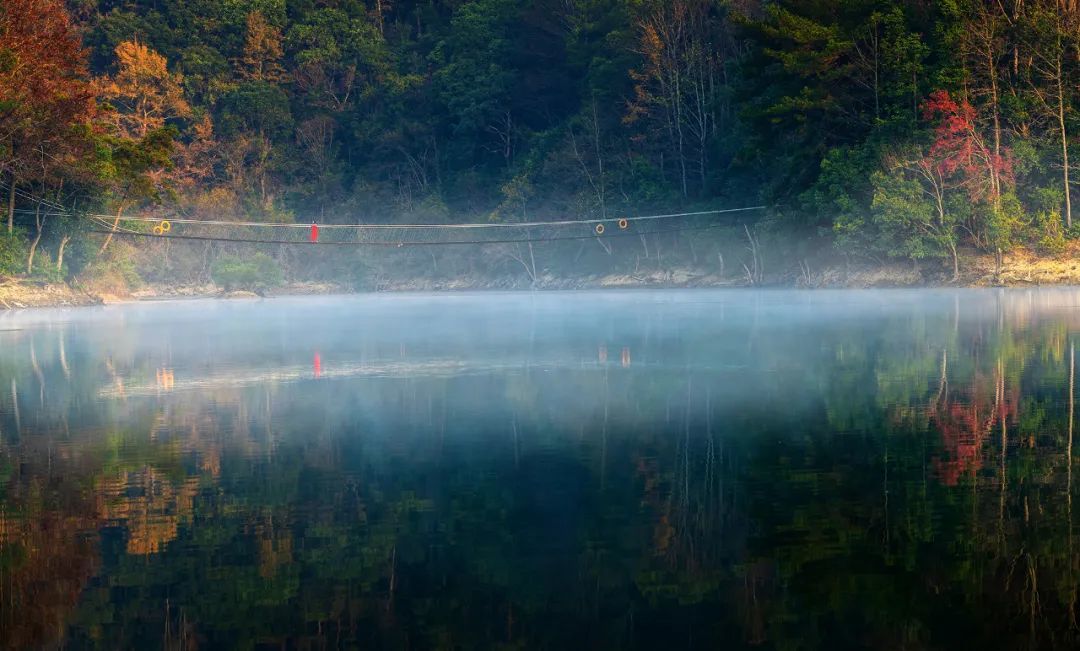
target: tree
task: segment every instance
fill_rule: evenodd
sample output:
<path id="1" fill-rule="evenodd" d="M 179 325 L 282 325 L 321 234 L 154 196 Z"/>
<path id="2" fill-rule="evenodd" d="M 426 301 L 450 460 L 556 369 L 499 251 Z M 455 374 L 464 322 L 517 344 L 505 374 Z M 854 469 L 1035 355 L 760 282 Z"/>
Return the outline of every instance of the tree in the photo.
<path id="1" fill-rule="evenodd" d="M 285 71 L 280 62 L 283 56 L 282 34 L 280 29 L 270 24 L 260 12 L 251 12 L 247 17 L 245 42 L 243 54 L 240 60 L 241 64 L 240 74 L 245 79 L 278 83 L 284 79 Z"/>
<path id="2" fill-rule="evenodd" d="M 193 127 L 189 142 L 177 144 L 172 176 L 178 187 L 192 190 L 198 185 L 207 183 L 215 178 L 215 164 L 218 158 L 217 150 L 221 144 L 215 139 L 213 122 L 209 114 L 205 114 Z"/>
<path id="3" fill-rule="evenodd" d="M 78 139 L 71 129 L 72 125 L 89 120 L 94 114 L 93 89 L 87 79 L 87 52 L 82 46 L 80 36 L 60 0 L 6 0 L 0 8 L 0 173 L 7 176 L 7 232 L 13 233 L 16 195 L 22 176 L 28 174 L 45 175 L 45 170 L 78 146 Z"/>
<path id="4" fill-rule="evenodd" d="M 874 190 L 871 208 L 885 239 L 882 245 L 890 247 L 889 255 L 901 255 L 915 260 L 931 257 L 951 257 L 954 283 L 959 277 L 958 245 L 962 211 L 952 191 L 955 187 L 950 176 L 945 173 L 943 162 L 928 155 L 916 155 L 909 158 L 893 157 L 885 161 L 885 171 L 874 172 L 871 180 Z"/>
<path id="5" fill-rule="evenodd" d="M 1010 150 L 987 142 L 978 128 L 976 109 L 965 100 L 955 101 L 947 91 L 934 91 L 924 106 L 925 119 L 935 121 L 934 138 L 929 154 L 935 161 L 936 168 L 944 178 L 955 179 L 959 186 L 964 188 L 973 201 L 987 205 L 991 211 L 990 217 L 983 230 L 990 238 L 986 243 L 995 243 L 993 233 L 998 221 L 1003 218 L 1003 198 L 1006 184 L 1011 184 L 1013 177 L 1013 166 Z M 973 232 L 978 242 L 980 234 Z"/>
<path id="6" fill-rule="evenodd" d="M 670 150 L 674 152 L 679 168 L 679 187 L 684 198 L 689 197 L 688 166 L 695 164 L 700 192 L 708 190 L 710 148 L 716 133 L 721 100 L 726 94 L 725 58 L 730 55 L 731 47 L 725 21 L 716 15 L 718 8 L 712 0 L 674 0 L 660 4 L 639 21 L 639 53 L 643 60 L 641 67 L 630 72 L 635 82 L 634 97 L 626 117 L 628 124 L 651 116 L 667 135 Z"/>
<path id="7" fill-rule="evenodd" d="M 356 98 L 357 92 L 366 95 L 372 92 L 388 73 L 389 55 L 380 31 L 367 20 L 366 16 L 351 16 L 343 10 L 326 8 L 317 11 L 304 22 L 291 28 L 287 36 L 296 61 L 295 80 L 298 89 L 308 95 L 313 104 L 337 111 L 344 111 Z"/>
<path id="8" fill-rule="evenodd" d="M 519 140 L 517 120 L 512 110 L 513 77 L 509 65 L 511 45 L 508 30 L 517 8 L 514 0 L 473 0 L 461 6 L 454 13 L 447 38 L 440 42 L 433 55 L 437 69 L 435 76 L 439 97 L 446 107 L 454 133 L 473 156 L 485 149 L 497 151 L 504 166 L 508 169 L 515 156 L 515 147 Z M 495 147 L 485 146 L 494 141 Z"/>
<path id="9" fill-rule="evenodd" d="M 103 254 L 110 244 L 125 210 L 140 201 L 155 201 L 160 199 L 167 180 L 166 173 L 172 166 L 172 159 L 177 131 L 170 126 L 149 131 L 144 138 L 137 139 L 105 135 L 102 140 L 105 159 L 100 167 L 102 178 L 109 189 L 116 213 L 111 230 L 98 252 Z"/>
<path id="10" fill-rule="evenodd" d="M 1070 168 L 1070 125 L 1073 112 L 1074 86 L 1070 79 L 1075 69 L 1069 65 L 1074 59 L 1073 54 L 1080 55 L 1074 42 L 1070 23 L 1076 21 L 1076 17 L 1064 11 L 1062 5 L 1049 6 L 1049 3 L 1040 3 L 1032 7 L 1027 16 L 1027 27 L 1032 38 L 1031 57 L 1033 74 L 1030 83 L 1037 107 L 1051 125 L 1051 131 L 1056 133 L 1061 153 L 1062 187 L 1065 209 L 1065 224 L 1067 228 L 1072 228 L 1072 210 Z"/>
<path id="11" fill-rule="evenodd" d="M 101 80 L 102 96 L 110 102 L 112 110 L 105 114 L 111 131 L 101 139 L 108 151 L 106 163 L 102 166 L 104 180 L 111 187 L 116 214 L 112 227 L 99 252 L 106 252 L 125 209 L 138 201 L 160 199 L 160 190 L 167 179 L 165 173 L 171 166 L 177 129 L 166 124 L 169 119 L 190 116 L 191 109 L 184 97 L 181 76 L 170 73 L 165 58 L 137 41 L 124 41 L 115 48 L 118 69 L 115 75 Z"/>
<path id="12" fill-rule="evenodd" d="M 127 138 L 144 138 L 153 130 L 163 128 L 168 120 L 189 116 L 191 110 L 184 96 L 182 85 L 182 75 L 171 73 L 164 57 L 137 41 L 125 41 L 116 46 L 115 53 L 118 69 L 114 76 L 102 79 L 100 83 L 102 97 L 113 105 L 114 109 L 109 115 L 117 134 Z"/>
<path id="13" fill-rule="evenodd" d="M 892 133 L 909 134 L 916 120 L 922 82 L 931 53 L 918 26 L 916 3 L 843 2 L 792 0 L 769 3 L 759 18 L 740 20 L 751 51 L 741 62 L 737 97 L 743 105 L 743 116 L 750 133 L 750 150 L 770 176 L 767 187 L 777 199 L 799 196 L 816 184 L 823 160 L 835 149 L 878 145 Z M 945 31 L 950 25 L 950 17 L 933 16 L 933 23 Z M 821 219 L 830 219 L 826 211 Z"/>
<path id="14" fill-rule="evenodd" d="M 319 115 L 300 123 L 296 129 L 297 142 L 306 159 L 308 174 L 314 185 L 314 197 L 320 208 L 319 213 L 321 219 L 327 202 L 332 196 L 332 187 L 336 181 L 337 151 L 336 133 L 339 127 L 331 116 Z"/>
<path id="15" fill-rule="evenodd" d="M 971 74 L 971 92 L 972 100 L 981 104 L 984 115 L 989 114 L 991 139 L 989 144 L 972 148 L 970 152 L 983 158 L 992 201 L 997 202 L 1001 194 L 1001 181 L 998 168 L 993 161 L 1003 161 L 1003 126 L 1002 122 L 1001 61 L 1008 49 L 1005 33 L 1005 27 L 1008 17 L 999 6 L 988 3 L 974 2 L 963 31 L 960 43 L 962 56 L 966 58 Z M 957 134 L 968 133 L 974 135 L 978 126 L 975 122 L 976 112 L 971 109 L 967 124 L 963 126 L 957 125 Z M 929 106 L 933 109 L 934 95 Z"/>
<path id="16" fill-rule="evenodd" d="M 226 173 L 233 181 L 238 196 L 243 196 L 251 191 L 253 187 L 258 189 L 257 209 L 264 214 L 275 213 L 274 198 L 279 192 L 270 182 L 270 175 L 288 162 L 288 155 L 281 144 L 293 130 L 294 122 L 287 95 L 281 87 L 266 81 L 249 81 L 241 84 L 221 98 L 218 107 L 220 115 L 219 122 L 222 134 L 231 139 L 222 155 L 226 158 Z"/>

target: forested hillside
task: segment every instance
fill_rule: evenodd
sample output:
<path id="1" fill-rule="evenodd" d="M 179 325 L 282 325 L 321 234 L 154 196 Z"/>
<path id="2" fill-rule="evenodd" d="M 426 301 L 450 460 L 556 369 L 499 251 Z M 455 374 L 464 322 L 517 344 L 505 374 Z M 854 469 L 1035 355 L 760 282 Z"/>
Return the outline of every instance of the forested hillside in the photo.
<path id="1" fill-rule="evenodd" d="M 0 170 L 6 220 L 0 239 L 0 274 L 61 278 L 104 272 L 133 283 L 159 275 L 188 279 L 207 274 L 222 259 L 329 277 L 373 264 L 363 251 L 341 251 L 316 259 L 270 247 L 258 255 L 243 246 L 207 243 L 162 250 L 161 243 L 90 233 L 84 214 L 147 215 L 221 221 L 352 223 L 371 222 L 438 223 L 606 218 L 655 212 L 769 205 L 737 247 L 752 249 L 759 234 L 810 242 L 844 260 L 918 260 L 956 274 L 965 249 L 998 254 L 1023 246 L 1048 254 L 1065 248 L 1073 232 L 1074 143 L 1080 127 L 1080 11 L 1075 0 L 159 0 L 3 0 L 0 6 Z M 458 253 L 442 270 L 486 264 L 489 272 L 538 275 L 532 246 Z M 664 244 L 669 251 L 724 266 L 722 252 L 694 251 L 687 235 Z M 634 266 L 662 254 L 643 239 L 635 243 Z M 604 245 L 589 247 L 584 259 L 618 258 Z M 577 243 L 558 259 L 583 260 Z M 398 252 L 419 264 L 430 252 Z"/>

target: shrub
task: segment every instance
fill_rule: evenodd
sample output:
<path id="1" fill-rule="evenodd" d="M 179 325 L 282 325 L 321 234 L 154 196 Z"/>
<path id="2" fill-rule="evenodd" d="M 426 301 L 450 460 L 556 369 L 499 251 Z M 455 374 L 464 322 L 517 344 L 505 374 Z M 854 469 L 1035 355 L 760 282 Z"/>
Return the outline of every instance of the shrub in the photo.
<path id="1" fill-rule="evenodd" d="M 5 230 L 0 233 L 0 276 L 21 274 L 25 271 L 27 248 L 26 242 L 21 231 L 17 229 L 10 235 Z"/>
<path id="2" fill-rule="evenodd" d="M 1061 215 L 1056 211 L 1047 211 L 1035 214 L 1035 223 L 1039 237 L 1037 243 L 1039 250 L 1048 254 L 1059 254 L 1067 248 L 1067 236 Z"/>
<path id="3" fill-rule="evenodd" d="M 281 285 L 284 281 L 283 272 L 275 261 L 268 255 L 262 253 L 258 253 L 247 257 L 233 256 L 224 256 L 215 261 L 211 269 L 211 277 L 215 284 L 228 291 L 237 290 L 245 290 L 261 294 L 268 290 Z"/>
<path id="4" fill-rule="evenodd" d="M 34 279 L 52 283 L 57 283 L 63 281 L 64 276 L 63 271 L 57 268 L 50 252 L 39 248 L 34 258 L 32 274 L 31 275 Z"/>

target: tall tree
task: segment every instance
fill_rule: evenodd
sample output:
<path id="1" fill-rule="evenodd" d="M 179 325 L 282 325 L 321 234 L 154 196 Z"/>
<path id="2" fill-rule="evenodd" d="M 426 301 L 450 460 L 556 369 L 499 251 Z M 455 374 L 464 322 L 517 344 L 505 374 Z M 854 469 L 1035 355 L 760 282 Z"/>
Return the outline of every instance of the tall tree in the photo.
<path id="1" fill-rule="evenodd" d="M 101 81 L 102 97 L 115 106 L 115 110 L 109 114 L 118 133 L 128 138 L 145 138 L 150 131 L 162 128 L 169 119 L 187 117 L 192 111 L 184 96 L 182 85 L 182 76 L 169 71 L 166 59 L 158 53 L 137 41 L 125 41 L 116 46 L 115 53 L 118 68 L 116 74 Z"/>
<path id="2" fill-rule="evenodd" d="M 102 139 L 109 152 L 105 177 L 113 191 L 113 201 L 116 212 L 111 231 L 99 251 L 103 253 L 107 250 L 125 210 L 138 201 L 159 198 L 162 184 L 168 180 L 165 173 L 172 165 L 172 157 L 177 130 L 166 122 L 171 119 L 190 116 L 191 110 L 184 96 L 180 76 L 170 72 L 164 57 L 137 41 L 125 41 L 116 47 L 117 69 L 115 75 L 101 80 L 102 96 L 112 104 L 112 110 L 105 115 L 112 131 Z"/>
<path id="3" fill-rule="evenodd" d="M 906 2 L 891 5 L 867 0 L 839 3 L 828 0 L 781 0 L 768 6 L 761 17 L 742 21 L 744 32 L 753 45 L 740 70 L 739 98 L 743 106 L 743 116 L 751 134 L 750 145 L 772 179 L 769 190 L 778 201 L 797 196 L 817 182 L 824 161 L 837 149 L 875 147 L 888 131 L 911 131 L 915 121 L 925 61 L 929 54 Z"/>
<path id="4" fill-rule="evenodd" d="M 6 0 L 0 7 L 0 172 L 7 177 L 7 232 L 13 232 L 17 189 L 23 175 L 34 174 L 40 176 L 77 143 L 71 128 L 74 123 L 88 120 L 94 113 L 93 90 L 88 80 L 86 52 L 61 0 Z"/>
<path id="5" fill-rule="evenodd" d="M 660 4 L 639 21 L 639 51 L 643 60 L 642 66 L 630 73 L 635 81 L 635 96 L 627 116 L 628 123 L 652 116 L 667 134 L 669 146 L 677 161 L 681 194 L 685 199 L 690 195 L 688 174 L 696 170 L 700 192 L 708 188 L 710 145 L 716 133 L 720 99 L 725 95 L 724 57 L 728 54 L 723 18 L 717 15 L 719 7 L 713 0 L 674 0 Z"/>
<path id="6" fill-rule="evenodd" d="M 452 131 L 461 150 L 469 152 L 464 165 L 471 166 L 487 152 L 496 151 L 503 166 L 508 169 L 514 160 L 519 139 L 518 117 L 513 110 L 513 96 L 514 80 L 510 63 L 512 45 L 509 27 L 518 13 L 517 0 L 471 0 L 455 10 L 447 38 L 440 42 L 433 56 L 438 67 L 435 77 L 439 95 L 449 114 Z"/>
<path id="7" fill-rule="evenodd" d="M 285 71 L 281 63 L 283 55 L 283 37 L 280 29 L 270 24 L 260 12 L 252 12 L 247 16 L 245 45 L 241 61 L 241 76 L 246 79 L 278 83 L 284 79 Z"/>
<path id="8" fill-rule="evenodd" d="M 1070 138 L 1075 86 L 1071 79 L 1076 70 L 1075 62 L 1080 53 L 1073 39 L 1076 34 L 1070 28 L 1077 18 L 1064 10 L 1060 3 L 1043 0 L 1030 9 L 1026 17 L 1027 32 L 1030 37 L 1030 56 L 1032 64 L 1031 88 L 1039 111 L 1047 120 L 1050 126 L 1050 131 L 1056 135 L 1061 152 L 1062 188 L 1065 209 L 1064 213 L 1066 228 L 1072 228 L 1072 215 L 1070 153 Z"/>
<path id="9" fill-rule="evenodd" d="M 1002 240 L 999 221 L 1004 218 L 1002 201 L 1007 185 L 1013 181 L 1013 162 L 1011 152 L 1007 147 L 995 152 L 996 141 L 985 137 L 979 127 L 978 113 L 972 105 L 965 100 L 956 100 L 944 91 L 935 91 L 927 102 L 924 109 L 927 118 L 936 122 L 934 141 L 929 154 L 944 177 L 956 179 L 974 201 L 989 207 L 990 213 L 982 225 L 982 234 L 972 228 L 977 240 L 984 237 L 983 244 L 998 246 Z"/>
<path id="10" fill-rule="evenodd" d="M 965 58 L 969 75 L 967 85 L 970 89 L 970 101 L 983 109 L 980 114 L 989 116 L 991 136 L 990 153 L 994 159 L 1001 160 L 1003 143 L 1002 104 L 1002 73 L 1003 62 L 1009 50 L 1006 32 L 1008 16 L 997 3 L 984 2 L 972 2 L 973 8 L 965 24 L 964 37 L 961 41 L 962 54 Z M 994 166 L 988 166 L 989 178 L 994 196 L 1000 198 L 1000 181 Z"/>
<path id="11" fill-rule="evenodd" d="M 302 23 L 289 29 L 288 38 L 296 64 L 295 77 L 297 88 L 308 96 L 314 104 L 337 111 L 343 111 L 357 101 L 357 94 L 370 94 L 383 80 L 388 72 L 389 54 L 382 36 L 376 26 L 371 23 L 366 15 L 352 15 L 341 9 L 328 8 L 317 10 Z"/>

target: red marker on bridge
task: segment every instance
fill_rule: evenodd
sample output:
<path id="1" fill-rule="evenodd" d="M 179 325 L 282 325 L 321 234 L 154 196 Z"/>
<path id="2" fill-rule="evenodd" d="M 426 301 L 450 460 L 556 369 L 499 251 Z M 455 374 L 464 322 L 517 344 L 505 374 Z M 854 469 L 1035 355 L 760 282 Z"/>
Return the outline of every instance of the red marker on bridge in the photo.
<path id="1" fill-rule="evenodd" d="M 315 352 L 313 360 L 313 366 L 314 374 L 315 378 L 320 378 L 322 374 L 322 363 L 321 356 L 319 352 Z"/>
<path id="2" fill-rule="evenodd" d="M 319 238 L 319 228 L 317 224 L 313 222 L 310 228 L 310 242 L 317 243 Z"/>

